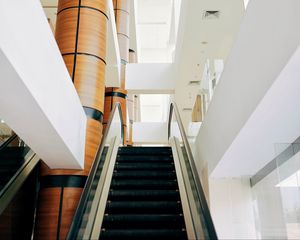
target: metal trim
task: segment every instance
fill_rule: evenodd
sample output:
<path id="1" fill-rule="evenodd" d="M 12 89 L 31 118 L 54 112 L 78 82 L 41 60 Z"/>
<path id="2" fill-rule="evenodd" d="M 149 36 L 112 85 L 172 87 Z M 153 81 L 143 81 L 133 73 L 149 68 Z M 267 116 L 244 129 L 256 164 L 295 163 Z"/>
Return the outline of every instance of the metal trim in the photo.
<path id="1" fill-rule="evenodd" d="M 94 108 L 89 107 L 85 106 L 83 106 L 83 108 L 85 112 L 86 116 L 90 118 L 100 122 L 101 123 L 103 123 L 103 120 L 104 114 L 100 111 Z"/>
<path id="2" fill-rule="evenodd" d="M 170 104 L 169 116 L 168 121 L 168 139 L 170 139 L 171 133 L 171 127 L 172 117 L 174 113 L 178 124 L 178 125 L 183 142 L 184 146 L 185 146 L 190 167 L 192 171 L 193 178 L 195 182 L 196 188 L 197 193 L 201 204 L 201 208 L 200 210 L 205 220 L 205 224 L 209 235 L 209 239 L 218 239 L 217 235 L 206 199 L 202 186 L 197 170 L 193 156 L 183 125 L 179 112 L 178 108 L 175 102 L 172 100 Z"/>
<path id="3" fill-rule="evenodd" d="M 27 161 L 23 164 L 11 179 L 2 190 L 0 193 L 0 214 L 4 211 L 15 195 L 21 187 L 23 183 L 27 178 L 33 170 L 40 160 L 40 159 L 31 149 L 30 151 L 26 156 Z"/>

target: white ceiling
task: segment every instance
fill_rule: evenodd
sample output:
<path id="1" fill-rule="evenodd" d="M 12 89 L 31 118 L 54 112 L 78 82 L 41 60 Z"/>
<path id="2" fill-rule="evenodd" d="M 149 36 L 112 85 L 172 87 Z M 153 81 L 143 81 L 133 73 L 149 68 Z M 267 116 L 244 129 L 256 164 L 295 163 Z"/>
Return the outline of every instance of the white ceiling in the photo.
<path id="1" fill-rule="evenodd" d="M 173 7 L 173 0 L 137 0 L 137 33 L 139 41 L 139 62 L 172 62 L 172 54 L 170 50 L 170 36 L 171 26 Z"/>
<path id="2" fill-rule="evenodd" d="M 243 0 L 190 0 L 188 1 L 182 1 L 181 12 L 176 50 L 175 61 L 178 70 L 176 82 L 176 93 L 175 97 L 180 109 L 187 108 L 192 108 L 197 94 L 199 93 L 200 87 L 187 85 L 191 81 L 201 81 L 205 63 L 207 59 L 226 59 L 234 43 L 236 35 L 239 30 L 240 26 L 245 10 Z M 206 10 L 213 11 L 220 11 L 220 15 L 218 19 L 204 19 L 203 16 Z M 191 120 L 191 111 L 182 112 L 182 117 L 186 127 Z"/>

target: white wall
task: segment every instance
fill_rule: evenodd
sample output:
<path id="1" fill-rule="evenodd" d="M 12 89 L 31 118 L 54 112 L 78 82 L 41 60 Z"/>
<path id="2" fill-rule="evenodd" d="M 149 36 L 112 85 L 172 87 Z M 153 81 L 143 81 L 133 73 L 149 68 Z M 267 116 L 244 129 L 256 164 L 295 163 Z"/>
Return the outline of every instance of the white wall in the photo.
<path id="1" fill-rule="evenodd" d="M 300 16 L 295 9 L 300 9 L 300 2 L 295 0 L 283 1 L 266 0 L 264 1 L 251 1 L 248 6 L 241 28 L 234 46 L 225 65 L 224 71 L 215 92 L 204 120 L 197 139 L 197 148 L 200 161 L 208 162 L 209 166 L 209 171 L 212 172 L 215 168 L 242 129 L 278 76 L 298 47 L 300 40 L 300 32 L 296 31 Z M 235 157 L 231 154 L 231 160 L 239 162 L 239 166 L 244 167 L 244 175 L 250 166 L 254 166 L 253 161 L 258 161 L 252 171 L 258 170 L 264 163 L 259 161 L 267 161 L 272 159 L 267 160 L 258 156 L 245 159 L 248 152 L 240 151 L 240 157 Z M 276 118 L 289 119 L 294 115 L 282 115 L 280 108 L 276 109 L 278 102 L 286 100 L 279 96 L 273 95 L 273 104 L 267 106 L 269 110 L 277 110 Z M 258 118 L 255 124 L 244 133 L 246 137 L 252 134 L 256 126 L 262 126 L 261 122 L 266 126 L 272 123 L 260 121 L 264 118 Z M 227 173 L 231 170 L 235 170 L 236 164 L 230 163 L 226 169 L 221 169 L 220 172 Z M 252 153 L 261 153 L 264 149 L 263 145 L 252 149 Z M 255 140 L 264 135 L 264 132 L 258 131 Z M 267 129 L 274 131 L 278 131 L 285 132 L 275 127 Z M 248 146 L 256 146 L 254 141 L 249 141 Z M 299 135 L 299 128 L 295 128 L 294 133 Z M 296 68 L 295 67 L 290 76 L 294 76 Z M 291 109 L 297 109 L 297 105 L 293 107 Z M 282 126 L 290 127 L 290 124 Z M 287 133 L 293 132 L 291 131 L 284 131 Z M 270 142 L 267 144 L 272 144 L 276 142 Z M 242 146 L 247 147 L 247 143 Z M 289 108 L 292 106 L 285 106 Z"/>
<path id="2" fill-rule="evenodd" d="M 285 217 L 283 212 L 283 208 L 281 196 L 280 188 L 276 187 L 278 183 L 278 171 L 274 171 L 266 177 L 260 182 L 255 185 L 252 190 L 253 194 L 255 211 L 256 221 L 258 233 L 261 239 L 287 239 L 287 234 L 285 222 Z"/>
<path id="3" fill-rule="evenodd" d="M 163 122 L 134 122 L 133 125 L 133 142 L 136 143 L 145 143 L 152 144 L 163 143 L 167 144 L 168 143 L 167 130 L 167 123 Z"/>
<path id="4" fill-rule="evenodd" d="M 139 93 L 139 92 L 146 93 L 173 93 L 175 85 L 174 77 L 174 65 L 169 63 L 141 63 L 139 64 L 127 64 L 126 69 L 126 87 L 130 92 Z"/>
<path id="5" fill-rule="evenodd" d="M 13 130 L 52 168 L 83 168 L 85 139 L 86 117 L 77 94 L 60 53 L 39 1 L 34 0 L 22 1 L 12 0 L 10 1 L 0 1 L 0 77 L 1 81 L 0 92 L 0 115 Z"/>
<path id="6" fill-rule="evenodd" d="M 210 203 L 210 208 L 213 220 L 219 239 L 257 239 L 256 233 L 254 214 L 252 203 L 252 199 L 250 183 L 249 179 L 237 178 L 210 178 L 209 181 Z"/>

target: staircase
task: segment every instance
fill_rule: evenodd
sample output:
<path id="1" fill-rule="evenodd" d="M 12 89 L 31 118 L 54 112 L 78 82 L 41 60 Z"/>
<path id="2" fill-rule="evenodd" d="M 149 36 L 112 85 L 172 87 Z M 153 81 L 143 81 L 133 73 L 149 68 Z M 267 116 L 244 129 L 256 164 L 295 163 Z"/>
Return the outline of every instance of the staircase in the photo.
<path id="1" fill-rule="evenodd" d="M 107 202 L 103 221 L 101 229 L 100 240 L 107 240 L 128 239 L 133 240 L 137 239 L 142 240 L 154 239 L 161 240 L 174 240 L 178 239 L 182 240 L 187 239 L 184 220 L 173 159 L 172 152 L 170 147 L 123 147 L 119 148 Z"/>

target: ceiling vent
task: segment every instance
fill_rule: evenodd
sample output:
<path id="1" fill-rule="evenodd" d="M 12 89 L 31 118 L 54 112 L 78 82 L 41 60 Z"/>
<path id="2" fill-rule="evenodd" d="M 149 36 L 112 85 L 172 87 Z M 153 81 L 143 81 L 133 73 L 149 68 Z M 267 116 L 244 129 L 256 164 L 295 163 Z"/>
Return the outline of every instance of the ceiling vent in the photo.
<path id="1" fill-rule="evenodd" d="M 192 111 L 194 109 L 186 107 L 181 109 L 183 110 L 181 111 Z"/>
<path id="2" fill-rule="evenodd" d="M 204 11 L 203 18 L 204 19 L 209 19 L 207 20 L 212 19 L 218 19 L 220 16 L 220 11 L 216 11 L 208 10 L 206 11 Z"/>
<path id="3" fill-rule="evenodd" d="M 191 86 L 196 85 L 200 85 L 200 81 L 195 80 L 193 81 L 189 81 L 188 85 L 193 85 Z"/>

